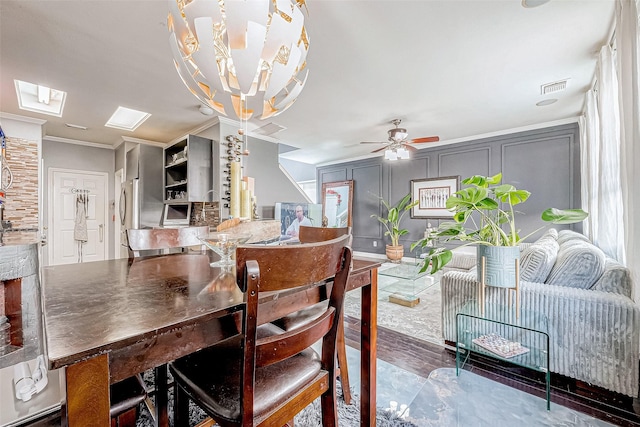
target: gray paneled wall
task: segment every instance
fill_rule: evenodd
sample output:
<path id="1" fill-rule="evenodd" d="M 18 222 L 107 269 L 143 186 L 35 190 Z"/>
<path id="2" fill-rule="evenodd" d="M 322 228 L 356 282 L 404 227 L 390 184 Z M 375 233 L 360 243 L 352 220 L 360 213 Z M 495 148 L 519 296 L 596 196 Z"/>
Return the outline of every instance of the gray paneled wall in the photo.
<path id="1" fill-rule="evenodd" d="M 383 210 L 376 196 L 381 195 L 391 203 L 395 203 L 410 191 L 410 180 L 460 175 L 462 179 L 472 175 L 492 175 L 503 172 L 503 183 L 513 184 L 516 188 L 528 190 L 533 194 L 527 202 L 517 207 L 520 213 L 515 221 L 523 236 L 547 224 L 540 219 L 541 212 L 548 207 L 567 208 L 580 208 L 579 130 L 577 123 L 569 124 L 462 143 L 422 149 L 412 155 L 412 160 L 389 162 L 381 157 L 320 167 L 317 171 L 317 188 L 320 195 L 323 182 L 354 180 L 353 219 L 353 249 L 360 251 L 383 253 L 385 244 L 389 243 L 388 237 L 383 236 L 384 229 L 375 219 L 370 217 L 371 213 L 382 214 Z M 433 219 L 411 219 L 408 212 L 402 224 L 410 233 L 402 239 L 407 257 L 410 244 L 422 237 L 429 221 L 435 228 L 441 220 Z M 538 233 L 527 241 L 533 241 L 542 233 Z M 581 232 L 581 226 L 577 225 L 573 229 Z"/>

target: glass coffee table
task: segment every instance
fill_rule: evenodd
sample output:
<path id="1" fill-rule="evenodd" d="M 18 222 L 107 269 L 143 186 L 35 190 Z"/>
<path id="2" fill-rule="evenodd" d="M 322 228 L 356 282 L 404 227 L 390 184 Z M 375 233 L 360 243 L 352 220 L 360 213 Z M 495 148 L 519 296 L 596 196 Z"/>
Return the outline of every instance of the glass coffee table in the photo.
<path id="1" fill-rule="evenodd" d="M 550 386 L 548 318 L 543 314 L 522 309 L 517 314 L 514 307 L 491 304 L 486 304 L 481 308 L 476 301 L 470 301 L 456 314 L 456 373 L 458 374 L 468 359 L 471 352 L 477 353 L 537 371 L 545 373 L 547 410 L 550 410 Z"/>
<path id="2" fill-rule="evenodd" d="M 418 294 L 434 283 L 434 278 L 425 272 L 420 272 L 420 264 L 398 264 L 392 267 L 378 270 L 378 274 L 387 278 L 392 278 L 397 280 L 390 280 L 388 284 L 384 284 L 380 285 L 380 290 L 389 293 L 389 301 L 398 304 L 410 307 L 416 306 L 420 301 Z"/>

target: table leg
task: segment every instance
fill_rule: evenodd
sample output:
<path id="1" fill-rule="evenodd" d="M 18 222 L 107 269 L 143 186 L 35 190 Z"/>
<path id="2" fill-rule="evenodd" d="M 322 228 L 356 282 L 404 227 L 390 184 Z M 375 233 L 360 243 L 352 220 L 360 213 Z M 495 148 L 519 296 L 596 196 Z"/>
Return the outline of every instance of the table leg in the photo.
<path id="1" fill-rule="evenodd" d="M 156 404 L 155 404 L 157 427 L 169 427 L 168 416 L 168 387 L 167 382 L 168 378 L 167 369 L 167 365 L 163 364 L 155 368 L 155 398 Z"/>
<path id="2" fill-rule="evenodd" d="M 66 405 L 68 426 L 94 427 L 105 427 L 110 426 L 109 369 L 108 354 L 103 354 L 68 366 L 65 371 L 67 400 Z"/>
<path id="3" fill-rule="evenodd" d="M 361 391 L 360 396 L 361 426 L 375 427 L 376 423 L 376 367 L 377 345 L 377 293 L 378 289 L 377 276 L 377 268 L 370 271 L 371 277 L 370 284 L 362 287 L 361 322 Z"/>

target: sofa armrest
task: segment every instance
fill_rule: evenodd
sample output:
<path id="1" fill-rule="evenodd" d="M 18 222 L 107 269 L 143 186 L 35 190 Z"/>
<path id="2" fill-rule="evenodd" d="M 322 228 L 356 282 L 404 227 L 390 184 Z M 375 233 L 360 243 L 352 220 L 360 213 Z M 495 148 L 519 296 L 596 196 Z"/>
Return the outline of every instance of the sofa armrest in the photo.
<path id="1" fill-rule="evenodd" d="M 473 273 L 454 271 L 447 271 L 442 277 L 440 281 L 441 293 L 441 309 L 442 331 L 444 340 L 454 342 L 456 339 L 456 315 L 467 302 L 478 298 L 478 292 L 477 273 Z"/>
<path id="2" fill-rule="evenodd" d="M 640 355 L 640 308 L 628 297 L 615 293 L 524 282 L 521 291 L 522 305 L 532 310 L 542 312 L 548 317 L 551 346 L 551 371 L 592 383 L 608 389 L 632 396 L 638 396 L 638 362 Z"/>

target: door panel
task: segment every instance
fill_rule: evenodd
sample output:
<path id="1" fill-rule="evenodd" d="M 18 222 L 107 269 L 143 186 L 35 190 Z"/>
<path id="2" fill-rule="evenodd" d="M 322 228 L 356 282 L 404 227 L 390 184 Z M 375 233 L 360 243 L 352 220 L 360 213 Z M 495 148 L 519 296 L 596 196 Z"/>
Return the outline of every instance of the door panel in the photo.
<path id="1" fill-rule="evenodd" d="M 49 199 L 49 228 L 50 232 L 49 251 L 49 261 L 50 265 L 106 260 L 108 224 L 106 220 L 107 194 L 107 174 L 84 171 L 67 171 L 51 169 L 49 173 L 49 179 L 51 192 Z M 88 241 L 82 243 L 74 240 L 74 233 L 78 195 L 84 191 L 88 194 L 85 215 Z"/>

